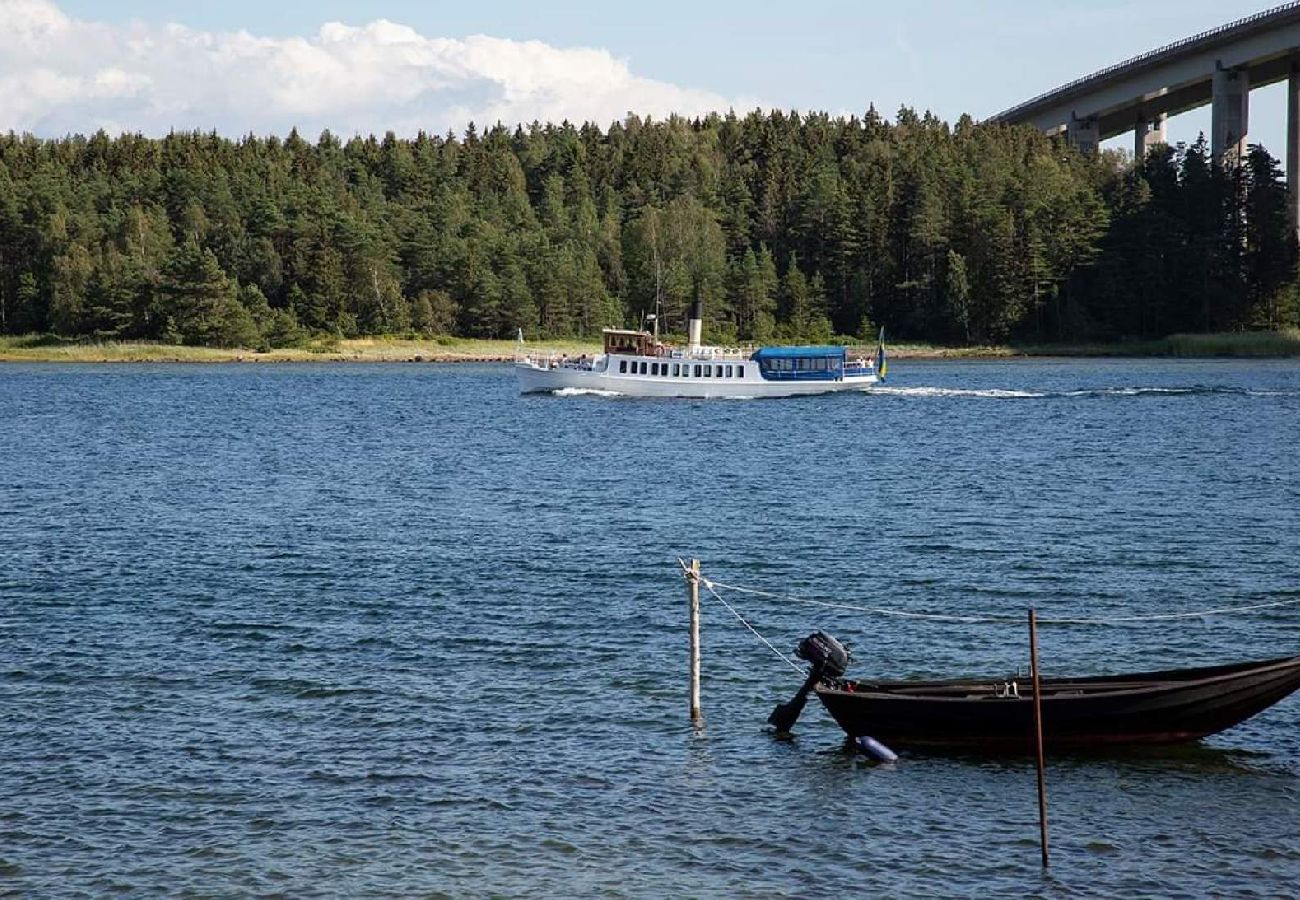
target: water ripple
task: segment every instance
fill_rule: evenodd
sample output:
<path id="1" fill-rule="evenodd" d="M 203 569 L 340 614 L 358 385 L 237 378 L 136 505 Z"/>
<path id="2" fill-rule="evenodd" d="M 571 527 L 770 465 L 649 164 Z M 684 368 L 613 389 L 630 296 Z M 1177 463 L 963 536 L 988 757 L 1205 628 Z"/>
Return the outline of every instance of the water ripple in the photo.
<path id="1" fill-rule="evenodd" d="M 1291 895 L 1300 873 L 1300 698 L 1197 746 L 1168 751 L 1054 758 L 1048 768 L 1055 864 L 1047 877 L 1038 867 L 1033 770 L 1029 761 L 911 755 L 887 767 L 844 753 L 839 729 L 811 706 L 792 740 L 774 740 L 762 723 L 798 680 L 718 606 L 704 606 L 704 728 L 686 720 L 684 596 L 674 557 L 699 557 L 717 579 L 912 611 L 1068 618 L 1175 612 L 1300 597 L 1300 368 L 1291 362 L 1053 361 L 902 363 L 876 394 L 731 404 L 517 396 L 507 367 L 13 366 L 0 369 L 0 548 L 0 894 L 59 897 L 134 894 L 705 896 L 800 897 L 818 894 L 953 895 Z M 857 670 L 887 677 L 1015 672 L 1028 664 L 1023 628 L 952 623 L 931 626 L 780 603 L 744 601 L 743 613 L 783 649 L 820 626 L 854 644 Z M 1296 653 L 1300 612 L 1282 608 L 1160 626 L 1043 629 L 1044 669 L 1084 674 Z"/>

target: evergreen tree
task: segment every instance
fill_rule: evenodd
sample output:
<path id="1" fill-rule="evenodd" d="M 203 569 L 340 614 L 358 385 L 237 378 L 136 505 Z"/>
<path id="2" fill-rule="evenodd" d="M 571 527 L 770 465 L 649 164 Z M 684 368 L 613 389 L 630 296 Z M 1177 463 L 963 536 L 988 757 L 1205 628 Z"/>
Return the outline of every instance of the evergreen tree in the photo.
<path id="1" fill-rule="evenodd" d="M 164 336 L 173 335 L 186 344 L 218 346 L 255 346 L 261 338 L 250 312 L 236 300 L 236 287 L 224 274 L 213 252 L 199 245 L 197 241 L 189 240 L 178 246 L 164 268 L 159 288 L 165 325 Z"/>
<path id="2" fill-rule="evenodd" d="M 786 271 L 781 283 L 780 306 L 781 332 L 791 339 L 800 339 L 807 330 L 811 313 L 810 291 L 806 277 L 799 266 L 797 256 L 791 252 L 787 263 Z"/>
<path id="3" fill-rule="evenodd" d="M 1256 327 L 1277 328 L 1290 324 L 1290 316 L 1286 315 L 1285 290 L 1295 282 L 1297 254 L 1295 232 L 1289 227 L 1287 187 L 1279 165 L 1260 145 L 1250 145 L 1245 168 L 1245 235 L 1244 264 L 1249 306 L 1245 323 Z"/>
<path id="4" fill-rule="evenodd" d="M 966 344 L 970 344 L 970 289 L 964 256 L 950 249 L 947 258 L 945 289 L 945 300 L 952 331 Z"/>

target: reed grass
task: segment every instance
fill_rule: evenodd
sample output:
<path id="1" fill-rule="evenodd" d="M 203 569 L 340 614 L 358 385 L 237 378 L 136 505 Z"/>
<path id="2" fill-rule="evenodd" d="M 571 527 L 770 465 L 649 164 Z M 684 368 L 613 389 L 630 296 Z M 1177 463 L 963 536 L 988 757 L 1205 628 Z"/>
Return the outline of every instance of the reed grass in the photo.
<path id="1" fill-rule="evenodd" d="M 1300 329 L 1285 329 L 1287 330 L 1220 334 L 1178 334 L 1165 339 L 1169 355 L 1180 357 L 1224 356 L 1229 357 L 1283 357 L 1300 356 Z"/>
<path id="2" fill-rule="evenodd" d="M 1016 348 L 1019 353 L 1029 356 L 1124 357 L 1162 357 L 1201 358 L 1220 357 L 1243 358 L 1291 357 L 1300 356 L 1300 329 L 1287 329 L 1278 331 L 1238 332 L 1202 334 L 1176 334 L 1160 339 L 1111 343 L 1022 345 Z"/>

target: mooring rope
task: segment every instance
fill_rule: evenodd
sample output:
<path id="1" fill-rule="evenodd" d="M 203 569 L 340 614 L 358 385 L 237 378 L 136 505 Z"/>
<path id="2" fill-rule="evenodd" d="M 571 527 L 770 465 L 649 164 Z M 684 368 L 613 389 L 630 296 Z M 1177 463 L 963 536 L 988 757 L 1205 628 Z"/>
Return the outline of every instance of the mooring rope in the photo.
<path id="1" fill-rule="evenodd" d="M 840 601 L 826 601 L 738 586 L 708 579 L 701 575 L 699 580 L 717 599 L 722 600 L 715 588 L 772 599 L 885 616 L 917 620 L 969 624 L 1006 624 L 1023 622 L 1021 617 L 983 615 L 977 616 L 924 613 L 881 607 L 875 607 Z M 1036 621 L 1041 625 L 1092 625 L 1133 624 L 1160 621 L 1197 618 L 1240 613 L 1300 604 L 1300 597 L 1254 604 L 1231 606 L 1180 613 L 1084 618 L 1040 618 Z"/>
<path id="2" fill-rule="evenodd" d="M 701 577 L 699 581 L 709 594 L 717 600 L 733 614 L 739 622 L 743 625 L 761 641 L 765 644 L 779 657 L 799 673 L 804 674 L 804 668 L 798 664 L 780 650 L 741 615 L 732 605 L 713 589 L 712 583 Z"/>

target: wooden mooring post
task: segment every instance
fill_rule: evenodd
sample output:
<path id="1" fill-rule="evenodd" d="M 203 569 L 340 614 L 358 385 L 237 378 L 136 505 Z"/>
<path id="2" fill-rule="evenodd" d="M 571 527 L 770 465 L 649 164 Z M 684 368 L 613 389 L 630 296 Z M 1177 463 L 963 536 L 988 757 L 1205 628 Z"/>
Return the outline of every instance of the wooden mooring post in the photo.
<path id="1" fill-rule="evenodd" d="M 700 696 L 700 610 L 699 595 L 700 573 L 701 568 L 699 559 L 692 559 L 687 578 L 689 597 L 690 661 L 690 715 L 693 723 L 698 724 L 702 723 L 702 716 Z"/>
<path id="2" fill-rule="evenodd" d="M 1032 678 L 1033 684 L 1033 713 L 1035 733 L 1038 800 L 1042 867 L 1049 867 L 1049 851 L 1047 809 L 1045 778 L 1045 760 L 1037 638 L 1037 627 L 1036 610 L 1030 609 L 1028 613 Z"/>

